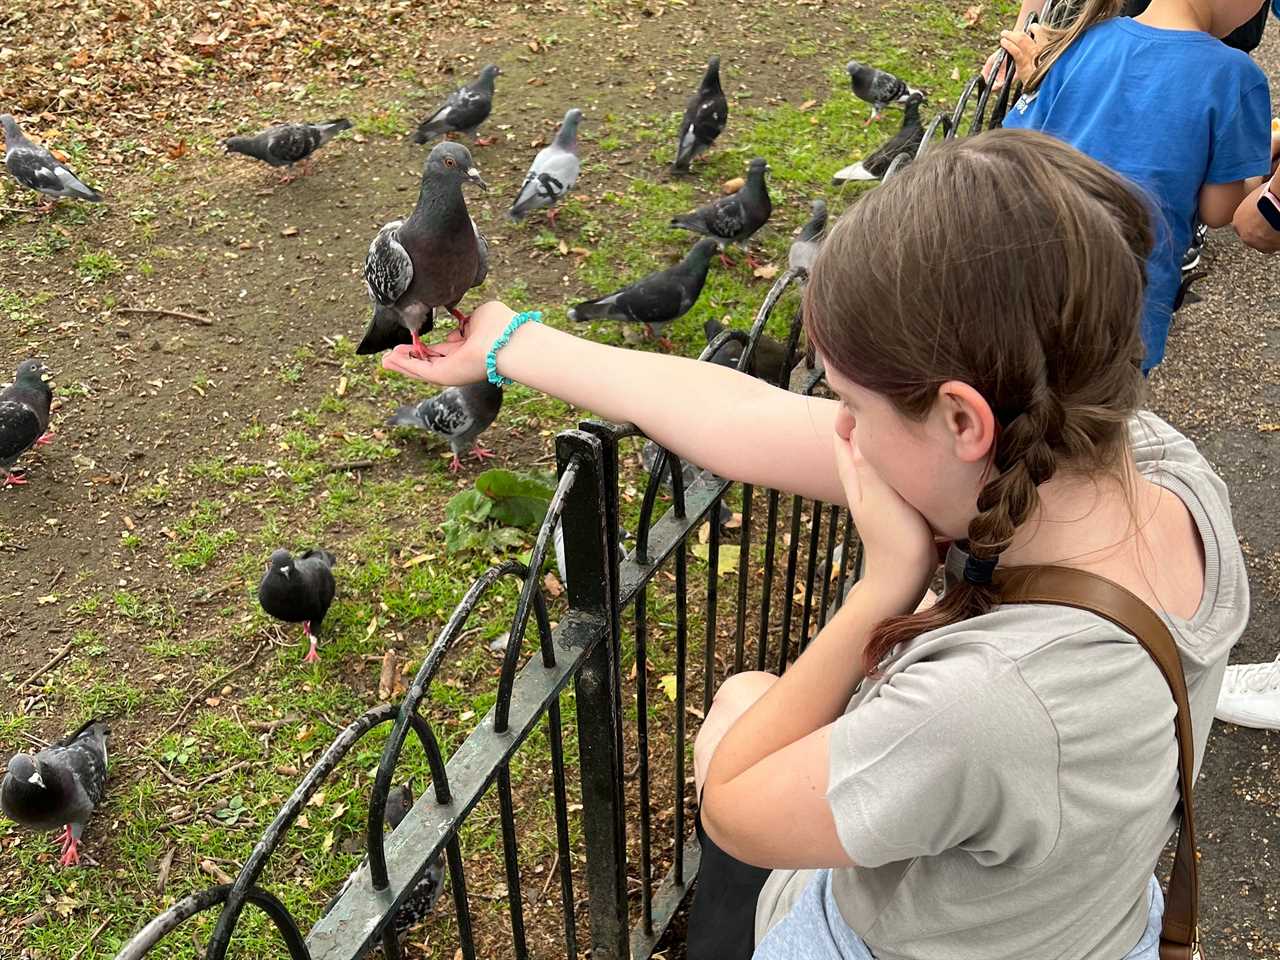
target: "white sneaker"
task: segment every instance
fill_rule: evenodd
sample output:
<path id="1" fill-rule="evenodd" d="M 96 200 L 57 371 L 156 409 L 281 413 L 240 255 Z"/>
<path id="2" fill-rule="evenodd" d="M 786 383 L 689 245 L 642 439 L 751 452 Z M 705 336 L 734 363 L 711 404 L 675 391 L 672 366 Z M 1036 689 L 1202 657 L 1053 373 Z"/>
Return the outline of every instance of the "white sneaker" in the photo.
<path id="1" fill-rule="evenodd" d="M 1218 720 L 1256 728 L 1280 730 L 1280 655 L 1274 661 L 1266 663 L 1231 665 L 1226 670 L 1215 713 Z"/>

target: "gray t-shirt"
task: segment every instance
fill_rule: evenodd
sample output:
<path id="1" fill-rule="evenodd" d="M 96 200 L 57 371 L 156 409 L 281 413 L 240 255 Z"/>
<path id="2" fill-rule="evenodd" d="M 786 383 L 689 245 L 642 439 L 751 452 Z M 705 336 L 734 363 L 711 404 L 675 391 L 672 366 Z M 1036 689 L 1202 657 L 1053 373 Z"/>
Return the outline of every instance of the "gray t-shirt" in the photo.
<path id="1" fill-rule="evenodd" d="M 1174 707 L 1166 682 L 1149 656 L 1130 635 L 1095 615 L 1065 607 L 1019 604 L 923 635 L 895 652 L 878 678 L 865 681 L 832 732 L 828 796 L 842 844 L 857 867 L 832 871 L 831 890 L 845 922 L 881 960 L 1117 960 L 1139 941 L 1147 920 L 1149 877 L 1173 828 L 1177 791 Z M 1230 649 L 1245 629 L 1249 608 L 1248 585 L 1225 486 L 1189 440 L 1152 414 L 1143 413 L 1130 423 L 1131 446 L 1142 475 L 1180 497 L 1194 518 L 1205 549 L 1203 601 L 1191 620 L 1165 615 L 1182 655 L 1189 690 L 1198 770 Z M 788 912 L 813 872 L 774 871 L 757 902 L 757 941 Z"/>

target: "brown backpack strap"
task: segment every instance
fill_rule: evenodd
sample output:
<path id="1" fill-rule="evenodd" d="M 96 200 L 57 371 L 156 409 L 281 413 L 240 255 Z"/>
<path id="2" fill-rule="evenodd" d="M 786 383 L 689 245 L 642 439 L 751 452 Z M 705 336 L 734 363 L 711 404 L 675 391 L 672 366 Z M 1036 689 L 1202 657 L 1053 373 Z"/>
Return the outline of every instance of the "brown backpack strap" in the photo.
<path id="1" fill-rule="evenodd" d="M 1166 896 L 1160 947 L 1160 960 L 1189 960 L 1199 956 L 1198 915 L 1198 878 L 1193 797 L 1193 758 L 1194 744 L 1188 696 L 1181 659 L 1174 640 L 1163 620 L 1140 598 L 1114 582 L 1088 572 L 1060 566 L 1024 566 L 997 570 L 993 579 L 1004 603 L 1038 603 L 1070 606 L 1097 614 L 1132 634 L 1158 665 L 1168 684 L 1176 705 L 1175 732 L 1179 750 L 1179 780 L 1182 814 L 1174 863 Z"/>

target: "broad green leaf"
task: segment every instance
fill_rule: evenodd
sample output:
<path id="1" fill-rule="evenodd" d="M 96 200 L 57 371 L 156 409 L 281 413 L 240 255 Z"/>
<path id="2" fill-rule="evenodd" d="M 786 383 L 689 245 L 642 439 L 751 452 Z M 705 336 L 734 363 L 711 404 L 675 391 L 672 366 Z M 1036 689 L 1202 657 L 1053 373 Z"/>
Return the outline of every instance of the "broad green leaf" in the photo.
<path id="1" fill-rule="evenodd" d="M 536 528 L 545 516 L 554 489 L 539 478 L 517 474 L 509 470 L 491 469 L 478 476 L 475 482 L 476 490 L 490 499 L 492 505 L 489 516 L 501 524 L 528 529 Z"/>

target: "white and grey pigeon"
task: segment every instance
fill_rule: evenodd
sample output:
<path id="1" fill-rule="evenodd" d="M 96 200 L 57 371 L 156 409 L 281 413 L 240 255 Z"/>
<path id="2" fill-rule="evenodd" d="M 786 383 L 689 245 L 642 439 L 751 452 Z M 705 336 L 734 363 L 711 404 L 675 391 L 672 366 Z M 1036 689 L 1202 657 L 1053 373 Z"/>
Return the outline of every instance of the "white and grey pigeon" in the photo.
<path id="1" fill-rule="evenodd" d="M 872 113 L 865 125 L 877 119 L 884 108 L 890 104 L 896 104 L 905 106 L 912 94 L 924 95 L 922 91 L 910 87 L 900 78 L 889 72 L 852 60 L 845 66 L 850 78 L 853 93 L 860 99 L 872 105 Z"/>
<path id="2" fill-rule="evenodd" d="M 789 251 L 789 266 L 792 271 L 804 277 L 808 276 L 816 259 L 823 240 L 828 216 L 827 206 L 822 198 L 812 200 L 810 218 L 801 229 L 799 234 L 792 244 Z"/>
<path id="3" fill-rule="evenodd" d="M 23 453 L 35 446 L 42 446 L 52 442 L 52 435 L 48 430 L 52 397 L 52 390 L 48 381 L 50 373 L 40 360 L 29 359 L 18 365 L 14 383 L 0 392 L 0 467 L 6 475 L 0 488 L 28 483 L 25 477 L 13 475 L 11 469 Z"/>
<path id="4" fill-rule="evenodd" d="M 448 388 L 414 405 L 401 406 L 388 420 L 386 425 L 420 429 L 441 435 L 447 439 L 454 454 L 449 470 L 454 473 L 461 469 L 461 456 L 468 451 L 481 462 L 496 455 L 475 442 L 481 433 L 495 421 L 503 402 L 503 389 L 486 381 Z"/>
<path id="5" fill-rule="evenodd" d="M 520 220 L 535 210 L 548 208 L 548 221 L 553 224 L 557 213 L 554 207 L 576 184 L 581 164 L 578 154 L 577 130 L 584 115 L 579 108 L 571 108 L 566 114 L 553 142 L 538 153 L 528 171 L 520 191 L 509 212 L 511 219 Z"/>
<path id="6" fill-rule="evenodd" d="M 888 140 L 865 158 L 841 169 L 833 175 L 833 184 L 840 185 L 853 181 L 869 181 L 881 179 L 898 156 L 905 153 L 909 157 L 913 157 L 923 138 L 924 131 L 919 116 L 922 94 L 912 93 L 905 107 L 902 127 Z M 948 125 L 944 119 L 944 128 Z"/>
<path id="7" fill-rule="evenodd" d="M 58 838 L 62 844 L 61 866 L 79 865 L 79 842 L 86 825 L 103 796 L 107 774 L 107 741 L 111 730 L 103 721 L 94 718 L 65 738 L 39 751 L 35 755 L 17 754 L 9 762 L 6 775 L 0 786 L 0 807 L 7 816 L 29 829 L 46 830 L 64 826 L 64 831 Z"/>
<path id="8" fill-rule="evenodd" d="M 299 162 L 304 162 L 304 174 L 308 171 L 306 162 L 310 156 L 340 133 L 352 127 L 352 123 L 343 117 L 318 124 L 302 123 L 277 124 L 253 135 L 233 136 L 224 142 L 225 149 L 229 152 L 242 154 L 266 163 L 273 167 L 290 167 Z"/>
<path id="9" fill-rule="evenodd" d="M 396 913 L 393 923 L 397 936 L 402 938 L 407 932 L 431 914 L 434 910 L 444 889 L 445 868 L 442 856 L 438 855 L 428 864 L 426 871 Z M 414 805 L 414 798 L 409 784 L 392 787 L 388 794 L 384 815 L 385 824 L 394 832 Z M 328 914 L 334 905 L 348 889 L 354 876 L 354 872 L 325 907 L 324 914 Z"/>
<path id="10" fill-rule="evenodd" d="M 471 135 L 476 146 L 487 146 L 495 141 L 476 137 L 475 132 L 479 125 L 490 115 L 495 88 L 495 78 L 503 73 L 497 65 L 488 63 L 474 81 L 453 91 L 436 111 L 420 123 L 413 138 L 415 143 L 424 144 L 435 137 L 459 132 Z"/>
<path id="11" fill-rule="evenodd" d="M 745 244 L 768 220 L 773 209 L 765 179 L 768 164 L 761 157 L 750 160 L 745 184 L 731 195 L 721 197 L 689 213 L 673 217 L 669 225 L 703 234 L 716 240 L 721 251 L 722 262 L 729 267 L 732 263 L 723 252 L 725 245 L 732 243 Z M 748 262 L 754 270 L 758 265 L 748 250 Z"/>
<path id="12" fill-rule="evenodd" d="M 699 298 L 705 284 L 710 262 L 719 244 L 713 239 L 703 239 L 698 241 L 684 259 L 667 269 L 653 273 L 609 295 L 578 304 L 568 311 L 568 319 L 583 322 L 598 319 L 617 320 L 644 323 L 647 335 L 658 337 L 663 346 L 670 350 L 674 346 L 664 333 L 666 326 L 689 311 Z"/>
<path id="13" fill-rule="evenodd" d="M 673 172 L 688 172 L 693 160 L 708 149 L 723 131 L 727 123 L 728 112 L 727 101 L 722 88 L 719 74 L 720 58 L 717 54 L 710 58 L 698 91 L 688 100 L 677 140 L 677 154 L 672 168 Z"/>
<path id="14" fill-rule="evenodd" d="M 314 662 L 319 659 L 317 649 L 319 630 L 336 594 L 336 584 L 332 569 L 337 560 L 332 553 L 321 549 L 305 549 L 295 558 L 285 548 L 273 551 L 258 589 L 258 599 L 264 611 L 273 618 L 289 623 L 302 623 L 309 648 L 303 662 Z"/>
<path id="15" fill-rule="evenodd" d="M 56 159 L 49 150 L 27 139 L 12 114 L 0 115 L 0 125 L 3 129 L 6 148 L 4 164 L 16 181 L 22 185 L 54 199 L 71 198 L 100 203 L 103 198 L 99 193 L 82 182 L 67 166 Z"/>
<path id="16" fill-rule="evenodd" d="M 435 355 L 421 340 L 421 334 L 433 329 L 435 308 L 444 306 L 457 320 L 463 335 L 469 318 L 456 309 L 467 290 L 484 282 L 488 268 L 488 245 L 468 213 L 462 190 L 464 181 L 487 187 L 463 145 L 446 141 L 433 147 L 424 169 L 418 203 L 408 219 L 385 224 L 370 245 L 364 268 L 366 288 L 373 305 L 373 315 L 356 352 L 363 355 L 382 352 L 402 343 L 412 343 L 411 355 L 422 360 Z"/>

